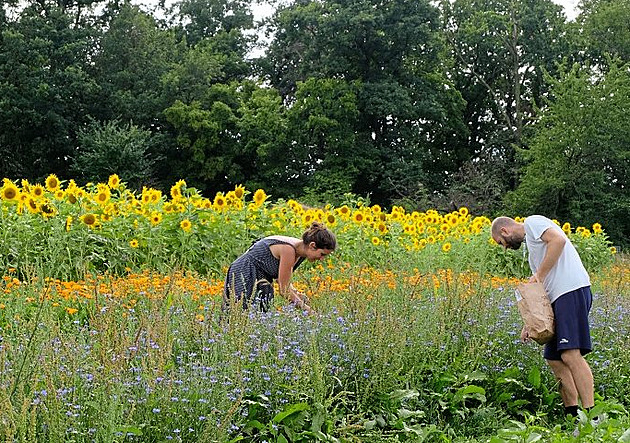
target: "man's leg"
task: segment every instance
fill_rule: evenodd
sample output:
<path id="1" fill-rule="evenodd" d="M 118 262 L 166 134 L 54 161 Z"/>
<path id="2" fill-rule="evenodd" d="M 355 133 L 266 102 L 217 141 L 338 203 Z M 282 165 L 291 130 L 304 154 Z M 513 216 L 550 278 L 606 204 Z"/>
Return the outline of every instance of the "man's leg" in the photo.
<path id="1" fill-rule="evenodd" d="M 567 365 L 561 360 L 546 360 L 550 367 L 555 377 L 560 383 L 559 388 L 560 394 L 565 408 L 570 407 L 577 407 L 578 403 L 578 391 L 571 371 Z"/>
<path id="2" fill-rule="evenodd" d="M 594 385 L 593 376 L 589 365 L 582 355 L 579 349 L 570 349 L 562 351 L 561 355 L 562 361 L 569 370 L 572 376 L 575 388 L 576 388 L 583 408 L 592 408 L 594 405 Z"/>

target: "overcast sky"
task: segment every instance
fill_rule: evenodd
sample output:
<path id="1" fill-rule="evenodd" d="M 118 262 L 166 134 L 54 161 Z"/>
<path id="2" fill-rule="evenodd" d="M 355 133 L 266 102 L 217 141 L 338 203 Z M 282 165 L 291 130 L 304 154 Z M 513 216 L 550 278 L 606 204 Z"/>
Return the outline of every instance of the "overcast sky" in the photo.
<path id="1" fill-rule="evenodd" d="M 577 5 L 579 0 L 551 0 L 563 7 L 566 15 L 569 20 L 573 20 L 577 15 Z M 255 19 L 260 19 L 269 16 L 273 9 L 267 4 L 261 4 L 253 3 L 252 9 Z M 159 0 L 134 0 L 133 3 L 147 6 L 150 10 Z M 176 0 L 166 0 L 167 6 L 171 4 Z"/>

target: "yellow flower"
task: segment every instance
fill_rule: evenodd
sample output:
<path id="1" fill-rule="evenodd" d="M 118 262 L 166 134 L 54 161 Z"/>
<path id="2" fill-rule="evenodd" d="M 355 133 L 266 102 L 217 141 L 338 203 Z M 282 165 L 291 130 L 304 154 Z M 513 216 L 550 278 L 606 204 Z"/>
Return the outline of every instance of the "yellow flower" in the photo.
<path id="1" fill-rule="evenodd" d="M 56 213 L 56 208 L 48 202 L 45 202 L 40 205 L 40 211 L 42 215 L 46 218 L 48 218 L 52 217 L 57 214 Z"/>
<path id="2" fill-rule="evenodd" d="M 186 186 L 186 182 L 183 180 L 179 180 L 172 186 L 170 190 L 170 194 L 173 200 L 177 200 L 183 196 L 183 190 Z"/>
<path id="3" fill-rule="evenodd" d="M 227 202 L 225 196 L 220 192 L 218 192 L 215 196 L 213 203 L 213 206 L 217 211 L 221 211 L 227 208 Z"/>
<path id="4" fill-rule="evenodd" d="M 39 212 L 39 205 L 36 200 L 32 197 L 27 198 L 26 206 L 27 208 L 30 213 L 34 214 Z"/>
<path id="5" fill-rule="evenodd" d="M 449 252 L 451 249 L 451 244 L 449 242 L 445 242 L 442 246 L 442 251 L 445 252 Z"/>
<path id="6" fill-rule="evenodd" d="M 346 219 L 350 216 L 351 212 L 350 208 L 346 205 L 344 205 L 342 206 L 336 210 L 338 213 L 342 218 L 348 220 Z"/>
<path id="7" fill-rule="evenodd" d="M 108 186 L 113 189 L 117 189 L 119 187 L 120 183 L 120 179 L 118 175 L 117 174 L 113 174 L 109 176 L 108 182 Z"/>
<path id="8" fill-rule="evenodd" d="M 92 227 L 95 226 L 98 220 L 97 215 L 92 213 L 88 213 L 80 217 L 81 221 L 88 226 Z"/>
<path id="9" fill-rule="evenodd" d="M 110 200 L 111 194 L 109 186 L 104 184 L 100 184 L 98 185 L 97 186 L 97 193 L 95 198 L 96 202 L 100 205 L 104 205 Z"/>
<path id="10" fill-rule="evenodd" d="M 595 223 L 594 225 L 593 223 L 592 229 L 595 234 L 599 234 L 603 232 L 603 231 L 602 227 L 600 223 Z"/>
<path id="11" fill-rule="evenodd" d="M 150 220 L 152 225 L 158 225 L 162 220 L 162 213 L 155 211 L 151 213 Z"/>
<path id="12" fill-rule="evenodd" d="M 378 246 L 381 242 L 380 238 L 375 236 L 371 238 L 371 241 L 374 246 Z"/>
<path id="13" fill-rule="evenodd" d="M 365 218 L 362 212 L 360 211 L 354 211 L 352 215 L 352 220 L 353 222 L 358 224 L 362 222 L 363 222 L 364 218 Z"/>
<path id="14" fill-rule="evenodd" d="M 564 231 L 567 235 L 571 233 L 571 228 L 572 230 L 570 223 L 566 222 L 562 225 L 562 231 Z"/>
<path id="15" fill-rule="evenodd" d="M 136 239 L 132 239 L 129 243 L 129 245 L 133 248 L 138 248 L 139 244 L 138 240 Z"/>
<path id="16" fill-rule="evenodd" d="M 460 215 L 465 217 L 466 216 L 469 214 L 469 211 L 467 207 L 460 207 L 458 211 Z"/>
<path id="17" fill-rule="evenodd" d="M 234 190 L 234 195 L 235 193 L 236 198 L 241 199 L 243 198 L 245 194 L 245 190 L 244 186 L 240 185 L 237 185 Z"/>
<path id="18" fill-rule="evenodd" d="M 325 217 L 325 221 L 327 225 L 331 227 L 335 225 L 336 221 L 336 219 L 333 213 L 327 213 Z"/>
<path id="19" fill-rule="evenodd" d="M 43 197 L 45 192 L 45 190 L 43 186 L 39 184 L 37 184 L 33 186 L 31 190 L 32 195 L 38 198 Z"/>
<path id="20" fill-rule="evenodd" d="M 70 216 L 67 216 L 66 220 L 65 229 L 67 232 L 70 231 L 73 220 L 74 219 Z"/>
<path id="21" fill-rule="evenodd" d="M 189 219 L 185 219 L 180 222 L 180 226 L 183 231 L 188 232 L 191 230 L 192 224 Z"/>
<path id="22" fill-rule="evenodd" d="M 254 202 L 257 206 L 261 206 L 268 197 L 264 190 L 260 189 L 258 189 L 254 194 Z"/>
<path id="23" fill-rule="evenodd" d="M 51 192 L 55 192 L 59 187 L 60 186 L 60 182 L 58 178 L 55 174 L 51 174 L 46 178 L 45 183 L 45 185 L 47 189 Z"/>
<path id="24" fill-rule="evenodd" d="M 1 196 L 2 200 L 9 201 L 17 201 L 19 198 L 19 191 L 17 187 L 14 183 L 9 180 L 5 179 L 5 183 L 1 190 Z"/>
<path id="25" fill-rule="evenodd" d="M 71 315 L 72 315 L 78 312 L 78 309 L 67 307 L 65 309 L 68 314 Z"/>

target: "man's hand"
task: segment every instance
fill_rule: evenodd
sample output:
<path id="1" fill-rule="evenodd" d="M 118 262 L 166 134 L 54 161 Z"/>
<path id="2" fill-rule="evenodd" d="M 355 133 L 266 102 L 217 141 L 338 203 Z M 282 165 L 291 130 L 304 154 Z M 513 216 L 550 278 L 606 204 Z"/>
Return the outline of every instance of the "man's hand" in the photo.
<path id="1" fill-rule="evenodd" d="M 530 338 L 529 335 L 529 331 L 527 327 L 525 326 L 523 326 L 520 337 L 522 342 L 525 343 L 529 342 Z"/>

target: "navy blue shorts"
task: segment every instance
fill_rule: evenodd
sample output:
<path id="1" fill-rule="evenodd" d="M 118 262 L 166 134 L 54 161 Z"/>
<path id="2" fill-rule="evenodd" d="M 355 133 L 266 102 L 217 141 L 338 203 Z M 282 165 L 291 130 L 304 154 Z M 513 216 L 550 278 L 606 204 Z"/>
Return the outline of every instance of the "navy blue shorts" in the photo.
<path id="1" fill-rule="evenodd" d="M 548 360 L 561 360 L 561 355 L 562 351 L 570 349 L 580 349 L 582 355 L 589 353 L 592 349 L 588 317 L 592 304 L 592 297 L 590 285 L 567 293 L 562 295 L 552 303 L 552 306 L 555 318 L 555 324 L 556 334 L 553 340 L 546 344 L 544 350 L 544 358 Z"/>

